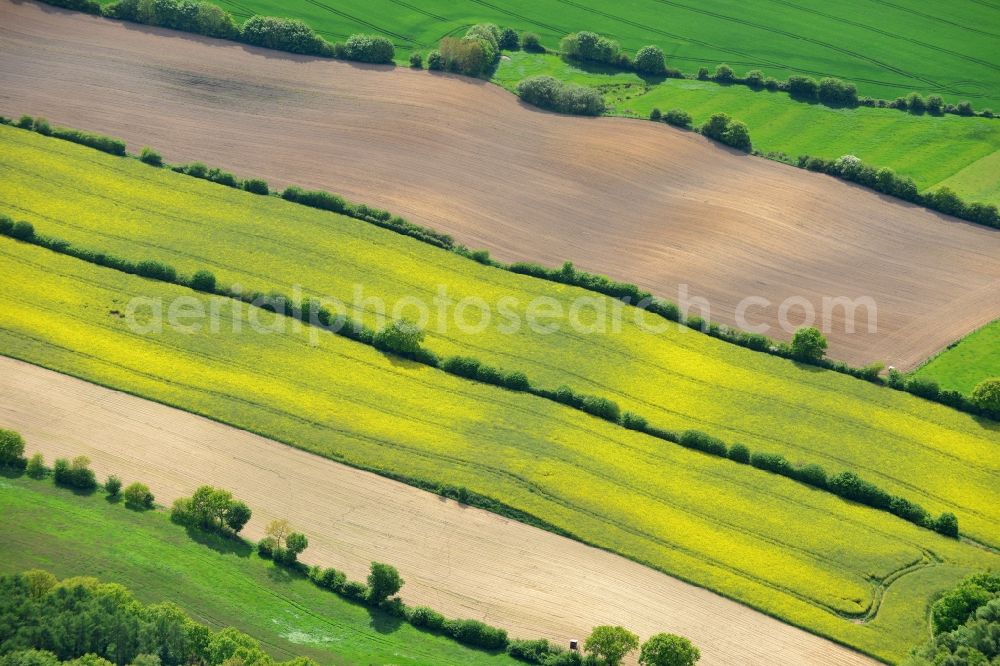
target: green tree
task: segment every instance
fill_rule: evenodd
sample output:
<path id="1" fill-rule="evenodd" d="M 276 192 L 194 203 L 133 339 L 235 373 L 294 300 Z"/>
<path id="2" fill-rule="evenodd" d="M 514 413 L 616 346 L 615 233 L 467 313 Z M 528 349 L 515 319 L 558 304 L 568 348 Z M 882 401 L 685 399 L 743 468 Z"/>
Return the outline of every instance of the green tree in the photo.
<path id="1" fill-rule="evenodd" d="M 25 447 L 25 442 L 19 433 L 9 430 L 0 429 L 0 466 L 6 466 L 15 464 L 22 459 Z"/>
<path id="2" fill-rule="evenodd" d="M 664 53 L 658 46 L 651 45 L 642 47 L 636 54 L 634 65 L 637 72 L 649 74 L 661 74 L 665 73 L 666 69 Z"/>
<path id="3" fill-rule="evenodd" d="M 721 140 L 725 131 L 732 120 L 729 115 L 725 113 L 720 112 L 712 115 L 701 127 L 701 133 L 710 138 L 717 140 Z"/>
<path id="4" fill-rule="evenodd" d="M 728 64 L 721 64 L 717 66 L 714 77 L 713 77 L 716 81 L 726 83 L 734 81 L 734 71 Z"/>
<path id="5" fill-rule="evenodd" d="M 266 535 L 274 540 L 276 547 L 280 548 L 284 547 L 286 537 L 292 532 L 290 523 L 284 519 L 275 519 L 269 523 L 265 530 Z"/>
<path id="6" fill-rule="evenodd" d="M 1000 378 L 991 378 L 981 381 L 973 390 L 971 396 L 974 403 L 981 408 L 998 412 L 1000 412 Z"/>
<path id="7" fill-rule="evenodd" d="M 235 533 L 239 533 L 251 518 L 252 512 L 248 505 L 241 501 L 234 501 L 229 506 L 225 516 L 225 524 Z"/>
<path id="8" fill-rule="evenodd" d="M 418 326 L 405 320 L 396 320 L 383 328 L 375 335 L 374 342 L 377 347 L 385 350 L 403 354 L 412 354 L 420 350 L 420 346 L 424 339 L 424 331 Z"/>
<path id="9" fill-rule="evenodd" d="M 144 484 L 136 482 L 129 485 L 121 492 L 127 506 L 140 509 L 149 509 L 153 507 L 155 498 L 148 487 Z"/>
<path id="10" fill-rule="evenodd" d="M 44 460 L 41 453 L 35 453 L 28 461 L 26 467 L 26 472 L 29 477 L 35 479 L 40 479 L 44 477 L 47 471 L 44 464 Z"/>
<path id="11" fill-rule="evenodd" d="M 735 148 L 749 153 L 752 148 L 752 144 L 748 128 L 745 123 L 738 121 L 731 121 L 723 133 L 722 138 L 723 142 Z"/>
<path id="12" fill-rule="evenodd" d="M 114 475 L 110 475 L 107 479 L 104 485 L 105 491 L 112 497 L 117 497 L 122 487 L 122 482 L 120 478 Z"/>
<path id="13" fill-rule="evenodd" d="M 700 658 L 700 651 L 687 638 L 667 633 L 660 633 L 649 638 L 641 647 L 639 662 L 642 666 L 693 666 Z"/>
<path id="14" fill-rule="evenodd" d="M 810 361 L 818 361 L 824 357 L 827 346 L 827 341 L 820 331 L 813 327 L 804 327 L 798 329 L 795 333 L 791 345 L 792 353 L 798 359 Z"/>
<path id="15" fill-rule="evenodd" d="M 625 656 L 639 647 L 639 637 L 621 626 L 604 626 L 595 627 L 584 643 L 584 650 L 601 660 L 608 666 L 618 666 Z"/>
<path id="16" fill-rule="evenodd" d="M 498 44 L 501 49 L 511 51 L 518 50 L 520 47 L 520 39 L 517 32 L 513 28 L 507 27 L 501 31 Z"/>
<path id="17" fill-rule="evenodd" d="M 370 598 L 373 603 L 380 603 L 398 593 L 404 582 L 396 568 L 390 565 L 376 562 L 372 562 L 367 580 L 370 592 Z"/>

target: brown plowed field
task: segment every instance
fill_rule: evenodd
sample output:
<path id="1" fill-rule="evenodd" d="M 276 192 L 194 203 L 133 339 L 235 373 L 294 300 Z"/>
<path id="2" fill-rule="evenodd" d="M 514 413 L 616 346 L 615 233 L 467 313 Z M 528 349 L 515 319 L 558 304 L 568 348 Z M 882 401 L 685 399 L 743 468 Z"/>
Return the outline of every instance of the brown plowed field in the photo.
<path id="1" fill-rule="evenodd" d="M 823 176 L 730 151 L 695 134 L 640 121 L 562 117 L 532 109 L 496 86 L 467 78 L 311 59 L 82 15 L 32 3 L 0 0 L 0 114 L 40 114 L 51 121 L 123 137 L 133 151 L 150 144 L 171 161 L 201 161 L 282 185 L 292 183 L 325 189 L 402 214 L 415 222 L 452 233 L 468 246 L 489 248 L 496 257 L 557 264 L 569 258 L 582 268 L 635 282 L 667 298 L 677 299 L 679 284 L 711 303 L 711 319 L 731 325 L 738 302 L 748 296 L 765 296 L 772 305 L 750 308 L 749 322 L 770 324 L 769 336 L 788 338 L 778 325 L 779 303 L 791 296 L 803 297 L 821 315 L 824 297 L 872 297 L 878 306 L 877 333 L 870 334 L 863 316 L 854 335 L 845 332 L 841 308 L 830 317 L 831 356 L 858 364 L 878 359 L 907 369 L 949 342 L 1000 315 L 1000 233 L 923 210 Z M 801 324 L 801 308 L 793 306 L 790 324 Z"/>
<path id="2" fill-rule="evenodd" d="M 283 516 L 309 536 L 308 562 L 345 569 L 352 578 L 363 579 L 371 560 L 396 564 L 406 582 L 402 596 L 407 603 L 429 605 L 451 616 L 480 619 L 506 628 L 516 637 L 545 636 L 562 643 L 571 637 L 583 638 L 596 623 L 625 624 L 645 637 L 660 630 L 688 636 L 703 652 L 702 664 L 854 666 L 876 664 L 873 660 L 716 595 L 601 550 L 415 489 L 188 413 L 0 356 L 0 427 L 21 431 L 31 453 L 41 451 L 47 458 L 87 455 L 100 479 L 110 473 L 149 483 L 159 503 L 167 505 L 205 483 L 226 487 L 253 507 L 254 515 L 244 534 L 259 539 L 268 520 Z"/>

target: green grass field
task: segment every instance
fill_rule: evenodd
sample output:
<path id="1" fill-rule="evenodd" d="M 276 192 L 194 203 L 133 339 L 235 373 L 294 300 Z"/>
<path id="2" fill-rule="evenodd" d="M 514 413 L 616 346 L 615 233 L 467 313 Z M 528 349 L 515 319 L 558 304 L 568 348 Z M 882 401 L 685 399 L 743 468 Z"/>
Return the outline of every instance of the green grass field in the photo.
<path id="1" fill-rule="evenodd" d="M 936 381 L 942 388 L 956 390 L 969 395 L 978 383 L 988 378 L 1000 378 L 1000 320 L 997 320 L 967 336 L 934 358 L 914 372 L 915 376 Z"/>
<path id="2" fill-rule="evenodd" d="M 726 61 L 740 71 L 756 68 L 779 79 L 795 72 L 815 76 L 836 76 L 855 82 L 862 94 L 891 99 L 915 90 L 924 94 L 938 93 L 950 101 L 971 100 L 977 106 L 1000 106 L 1000 58 L 994 44 L 1000 33 L 1000 8 L 990 3 L 964 0 L 944 4 L 925 1 L 901 3 L 851 0 L 833 4 L 812 0 L 795 3 L 777 0 L 748 4 L 727 0 L 698 3 L 688 0 L 639 0 L 610 4 L 592 0 L 432 0 L 416 3 L 399 0 L 347 0 L 335 3 L 306 0 L 220 0 L 220 4 L 243 19 L 253 13 L 302 17 L 329 39 L 341 39 L 355 32 L 377 32 L 392 38 L 404 56 L 411 51 L 432 49 L 441 37 L 462 32 L 473 23 L 486 22 L 537 32 L 546 46 L 556 48 L 563 34 L 587 29 L 613 37 L 629 52 L 651 43 L 662 47 L 672 65 L 688 73 Z"/>
<path id="3" fill-rule="evenodd" d="M 897 659 L 922 633 L 923 608 L 930 591 L 946 588 L 968 569 L 1000 564 L 996 555 L 779 477 L 680 448 L 540 399 L 474 383 L 380 354 L 368 347 L 326 334 L 312 347 L 306 331 L 266 335 L 247 333 L 247 310 L 221 300 L 221 333 L 192 335 L 171 329 L 155 335 L 133 334 L 120 316 L 132 295 L 173 299 L 191 291 L 130 276 L 5 239 L 0 242 L 5 271 L 0 280 L 0 352 L 193 411 L 351 464 L 467 488 L 505 502 L 589 541 L 723 593 L 886 659 Z M 655 338 L 627 321 L 619 334 L 502 334 L 495 325 L 476 335 L 430 334 L 426 346 L 442 354 L 469 353 L 506 369 L 523 369 L 541 386 L 569 384 L 576 389 L 608 396 L 664 427 L 695 428 L 838 471 L 846 467 L 933 510 L 957 512 L 964 532 L 995 545 L 998 501 L 992 452 L 998 429 L 952 410 L 830 372 L 806 369 L 674 326 Z M 226 284 L 236 281 L 253 290 L 302 284 L 307 293 L 348 297 L 354 283 L 393 302 L 404 296 L 433 295 L 436 284 L 446 285 L 453 300 L 472 293 L 490 300 L 546 295 L 562 301 L 585 292 L 491 269 L 351 219 L 233 190 L 11 128 L 1 128 L 0 210 L 34 222 L 38 231 L 125 256 L 161 258 L 186 273 L 207 266 Z M 840 617 L 863 615 L 882 589 L 880 581 L 914 564 L 918 567 L 889 586 L 875 621 L 861 625 Z M 232 320 L 240 321 L 244 332 L 231 332 Z"/>
<path id="4" fill-rule="evenodd" d="M 526 77 L 543 73 L 583 85 L 600 86 L 612 113 L 646 118 L 654 107 L 665 111 L 676 107 L 691 113 L 696 127 L 720 110 L 748 124 L 755 149 L 765 152 L 785 152 L 792 160 L 803 154 L 833 159 L 845 154 L 854 154 L 869 164 L 889 167 L 912 178 L 922 190 L 946 184 L 967 200 L 1000 204 L 1000 123 L 996 119 L 917 115 L 877 108 L 838 109 L 795 101 L 783 92 L 754 91 L 742 85 L 722 86 L 710 81 L 670 79 L 649 85 L 635 73 L 581 69 L 554 55 L 515 52 L 501 62 L 493 80 L 512 91 Z"/>
<path id="5" fill-rule="evenodd" d="M 183 528 L 170 522 L 165 511 L 136 512 L 107 501 L 103 495 L 82 496 L 54 487 L 50 480 L 0 478 L 0 512 L 8 526 L 15 526 L 0 546 L 0 574 L 10 574 L 33 568 L 43 568 L 60 577 L 87 575 L 128 586 L 143 603 L 174 601 L 197 621 L 214 628 L 233 626 L 254 636 L 275 658 L 284 660 L 300 655 L 314 658 L 321 664 L 497 665 L 520 663 L 504 655 L 493 655 L 464 647 L 449 639 L 423 632 L 393 617 L 344 600 L 261 558 L 231 541 L 201 533 L 195 541 Z"/>

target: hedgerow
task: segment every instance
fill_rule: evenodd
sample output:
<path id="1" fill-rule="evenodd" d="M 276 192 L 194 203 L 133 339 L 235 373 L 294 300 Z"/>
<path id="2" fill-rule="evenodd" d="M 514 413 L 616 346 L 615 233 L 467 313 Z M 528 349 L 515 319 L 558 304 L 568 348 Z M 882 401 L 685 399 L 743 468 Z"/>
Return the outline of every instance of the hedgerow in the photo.
<path id="1" fill-rule="evenodd" d="M 599 91 L 592 88 L 564 82 L 550 76 L 543 75 L 526 78 L 517 84 L 517 93 L 523 101 L 538 107 L 569 114 L 596 116 L 602 114 L 606 109 L 605 103 Z"/>

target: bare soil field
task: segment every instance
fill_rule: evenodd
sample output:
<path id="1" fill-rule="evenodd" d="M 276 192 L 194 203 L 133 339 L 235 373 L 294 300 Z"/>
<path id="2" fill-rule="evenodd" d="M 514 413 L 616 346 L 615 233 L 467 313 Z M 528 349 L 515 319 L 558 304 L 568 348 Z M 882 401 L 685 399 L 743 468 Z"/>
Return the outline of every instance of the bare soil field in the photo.
<path id="1" fill-rule="evenodd" d="M 0 113 L 41 115 L 54 122 L 122 137 L 133 151 L 150 144 L 172 162 L 198 160 L 281 186 L 292 183 L 330 190 L 452 234 L 467 246 L 488 248 L 496 258 L 557 264 L 570 259 L 581 268 L 637 283 L 668 299 L 679 300 L 679 291 L 708 300 L 711 320 L 733 325 L 739 303 L 749 296 L 762 297 L 747 312 L 748 324 L 768 324 L 767 335 L 787 339 L 809 306 L 829 325 L 830 355 L 856 364 L 880 360 L 906 370 L 953 340 L 1000 315 L 1000 234 L 819 175 L 731 151 L 696 135 L 645 121 L 567 117 L 534 110 L 496 86 L 469 78 L 300 57 L 153 28 L 111 21 L 28 2 L 0 1 Z M 824 297 L 872 298 L 877 306 L 877 331 L 871 334 L 863 307 L 853 334 L 845 331 L 845 310 L 837 307 L 824 319 Z M 780 328 L 780 303 L 794 296 L 786 330 Z"/>
<path id="2" fill-rule="evenodd" d="M 407 603 L 429 605 L 450 616 L 475 618 L 506 628 L 516 637 L 544 636 L 560 642 L 585 637 L 591 626 L 604 623 L 623 624 L 645 636 L 664 630 L 686 635 L 701 648 L 704 664 L 860 665 L 878 662 L 736 603 L 601 550 L 359 470 L 191 414 L 18 361 L 0 356 L 0 426 L 22 432 L 32 453 L 40 450 L 47 458 L 87 455 L 100 479 L 110 473 L 148 483 L 161 504 L 167 505 L 205 483 L 226 487 L 250 504 L 255 514 L 244 532 L 251 539 L 261 538 L 267 521 L 284 516 L 311 539 L 306 561 L 344 569 L 352 578 L 363 579 L 371 560 L 395 563 L 406 582 L 402 596 Z"/>

